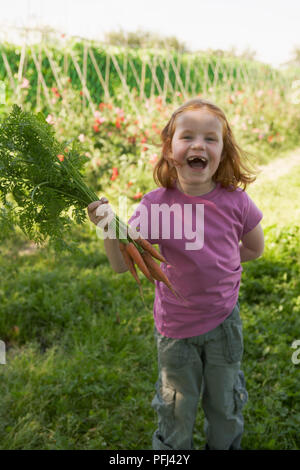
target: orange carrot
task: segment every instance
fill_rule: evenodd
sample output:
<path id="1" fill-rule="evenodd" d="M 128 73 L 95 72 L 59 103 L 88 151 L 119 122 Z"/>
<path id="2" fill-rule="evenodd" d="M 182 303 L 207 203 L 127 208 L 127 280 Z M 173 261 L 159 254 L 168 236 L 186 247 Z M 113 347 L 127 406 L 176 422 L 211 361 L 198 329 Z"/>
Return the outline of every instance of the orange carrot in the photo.
<path id="1" fill-rule="evenodd" d="M 150 272 L 154 279 L 164 282 L 167 287 L 178 297 L 178 296 L 169 280 L 160 267 L 152 257 L 147 251 L 144 251 L 141 256 L 142 256 Z"/>
<path id="2" fill-rule="evenodd" d="M 130 243 L 126 243 L 125 248 L 127 252 L 143 273 L 148 279 L 149 280 L 154 284 L 154 280 L 150 273 L 148 268 L 143 259 L 139 251 L 132 242 L 128 242 Z"/>
<path id="3" fill-rule="evenodd" d="M 121 242 L 119 242 L 119 246 L 125 262 L 129 269 L 131 273 L 139 285 L 141 285 L 141 282 L 139 278 L 135 267 L 132 259 L 129 255 L 126 250 L 125 244 Z"/>
<path id="4" fill-rule="evenodd" d="M 135 240 L 144 250 L 149 252 L 153 257 L 167 264 L 167 262 L 165 258 L 161 255 L 149 241 L 145 239 L 140 236 L 140 237 Z"/>
<path id="5" fill-rule="evenodd" d="M 121 242 L 119 242 L 119 246 L 125 262 L 129 269 L 129 270 L 133 276 L 137 283 L 140 291 L 140 293 L 144 301 L 143 291 L 142 290 L 141 282 L 138 276 L 134 263 L 132 259 L 129 255 L 126 250 L 125 244 Z"/>

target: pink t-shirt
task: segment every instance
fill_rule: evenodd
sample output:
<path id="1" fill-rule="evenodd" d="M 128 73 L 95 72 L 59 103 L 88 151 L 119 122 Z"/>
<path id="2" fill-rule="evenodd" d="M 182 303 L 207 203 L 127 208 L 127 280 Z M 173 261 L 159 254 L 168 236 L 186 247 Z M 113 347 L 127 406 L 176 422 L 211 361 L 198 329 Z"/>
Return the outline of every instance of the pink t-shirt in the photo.
<path id="1" fill-rule="evenodd" d="M 215 328 L 229 316 L 238 299 L 242 268 L 240 261 L 239 242 L 245 234 L 255 228 L 262 218 L 262 213 L 246 193 L 240 188 L 230 193 L 218 183 L 210 193 L 199 196 L 190 196 L 183 193 L 175 186 L 171 188 L 158 188 L 151 191 L 144 196 L 128 223 L 153 244 L 158 244 L 161 252 L 169 264 L 161 263 L 161 268 L 166 274 L 175 289 L 184 299 L 179 299 L 161 282 L 155 281 L 155 298 L 153 308 L 155 326 L 162 335 L 174 338 L 185 338 L 203 334 Z"/>

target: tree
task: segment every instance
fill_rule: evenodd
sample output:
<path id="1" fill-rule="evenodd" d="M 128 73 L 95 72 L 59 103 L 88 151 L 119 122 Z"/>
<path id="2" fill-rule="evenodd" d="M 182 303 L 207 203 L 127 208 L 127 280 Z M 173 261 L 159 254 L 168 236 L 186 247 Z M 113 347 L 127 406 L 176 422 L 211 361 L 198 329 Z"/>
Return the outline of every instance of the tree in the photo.
<path id="1" fill-rule="evenodd" d="M 189 52 L 185 44 L 178 39 L 174 36 L 164 37 L 155 33 L 148 31 L 141 30 L 139 29 L 133 32 L 127 32 L 121 29 L 119 31 L 115 31 L 109 32 L 105 34 L 105 41 L 112 45 L 123 46 L 125 45 L 132 48 L 165 48 L 178 51 L 182 53 L 185 52 Z"/>

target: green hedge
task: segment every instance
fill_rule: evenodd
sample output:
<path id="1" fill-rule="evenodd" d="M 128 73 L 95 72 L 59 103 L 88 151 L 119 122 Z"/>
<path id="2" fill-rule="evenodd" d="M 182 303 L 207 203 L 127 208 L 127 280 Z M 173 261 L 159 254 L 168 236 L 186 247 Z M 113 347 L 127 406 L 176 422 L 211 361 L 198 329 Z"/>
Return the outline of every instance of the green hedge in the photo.
<path id="1" fill-rule="evenodd" d="M 264 81 L 269 77 L 280 79 L 280 72 L 267 65 L 252 61 L 235 58 L 221 58 L 203 53 L 186 53 L 182 54 L 151 49 L 134 49 L 100 45 L 93 43 L 89 45 L 93 52 L 101 73 L 105 78 L 106 63 L 108 50 L 114 54 L 118 62 L 120 69 L 124 74 L 124 59 L 126 55 L 133 63 L 139 78 L 141 77 L 143 59 L 146 55 L 150 60 L 158 56 L 165 67 L 169 58 L 178 66 L 181 81 L 185 84 L 188 66 L 190 75 L 187 94 L 203 93 L 205 87 L 223 85 L 226 78 L 222 68 L 231 69 L 232 83 L 227 86 L 232 89 L 242 85 L 244 80 L 243 76 L 239 76 L 238 69 L 242 68 L 249 80 L 254 85 L 260 80 Z M 73 88 L 81 91 L 82 85 L 70 55 L 71 49 L 76 57 L 81 70 L 83 70 L 84 42 L 73 42 L 68 44 L 63 49 L 47 43 L 47 48 L 60 70 L 60 74 L 64 75 L 64 61 L 67 56 L 67 76 L 71 78 Z M 30 47 L 27 47 L 23 74 L 30 82 L 27 99 L 33 103 L 36 101 L 38 74 L 32 55 Z M 98 103 L 104 99 L 104 92 L 89 54 L 87 60 L 87 85 L 93 101 Z M 2 51 L 6 53 L 13 75 L 17 78 L 19 64 L 22 47 L 10 44 L 3 44 Z M 46 83 L 49 88 L 56 86 L 56 81 L 46 54 L 42 46 L 41 50 L 42 64 L 42 72 Z M 118 73 L 111 59 L 110 61 L 109 92 L 111 96 L 117 95 L 122 85 Z M 147 64 L 145 72 L 144 94 L 148 97 L 153 94 L 159 95 L 159 90 L 152 78 L 151 68 Z M 140 91 L 131 67 L 127 61 L 126 81 L 130 90 L 136 89 Z M 181 91 L 177 84 L 176 75 L 170 62 L 168 78 L 174 90 Z M 161 88 L 164 89 L 165 75 L 161 67 L 157 61 L 156 72 L 157 78 Z M 7 73 L 3 59 L 0 53 L 0 80 L 8 79 Z M 33 46 L 37 59 L 39 56 L 39 45 Z M 172 98 L 172 91 L 170 90 L 167 96 L 169 102 Z M 221 68 L 216 68 L 217 61 L 221 61 Z"/>

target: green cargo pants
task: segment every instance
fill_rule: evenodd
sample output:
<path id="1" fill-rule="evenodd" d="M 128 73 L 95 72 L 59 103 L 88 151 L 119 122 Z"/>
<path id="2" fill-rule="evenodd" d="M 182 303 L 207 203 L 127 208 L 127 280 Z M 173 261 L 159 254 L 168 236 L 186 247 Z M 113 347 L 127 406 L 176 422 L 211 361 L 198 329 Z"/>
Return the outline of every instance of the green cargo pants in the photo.
<path id="1" fill-rule="evenodd" d="M 242 409 L 248 398 L 243 373 L 240 369 L 243 352 L 243 343 L 242 324 L 239 313 L 239 301 L 230 315 L 220 326 L 205 334 L 185 339 L 175 339 L 162 336 L 155 328 L 155 336 L 157 341 L 159 376 L 156 386 L 156 394 L 151 404 L 158 414 L 158 429 L 154 432 L 152 445 L 154 450 L 186 450 L 193 449 L 193 431 L 200 395 L 205 416 L 204 427 L 208 448 L 214 450 L 240 449 L 243 427 Z"/>

